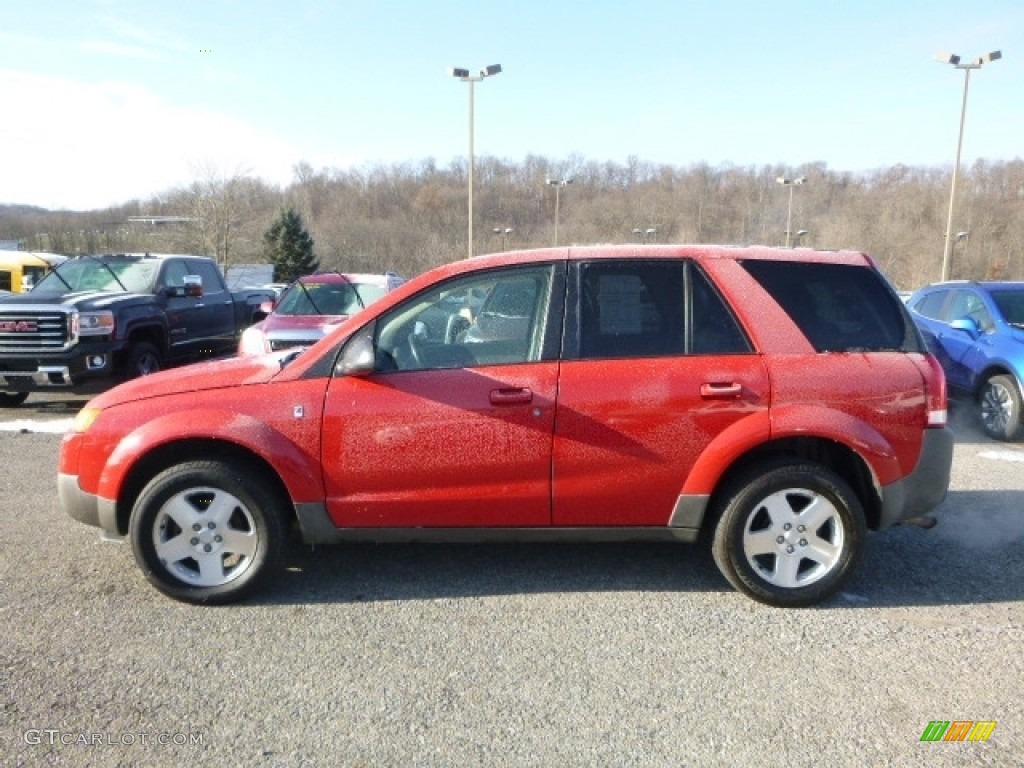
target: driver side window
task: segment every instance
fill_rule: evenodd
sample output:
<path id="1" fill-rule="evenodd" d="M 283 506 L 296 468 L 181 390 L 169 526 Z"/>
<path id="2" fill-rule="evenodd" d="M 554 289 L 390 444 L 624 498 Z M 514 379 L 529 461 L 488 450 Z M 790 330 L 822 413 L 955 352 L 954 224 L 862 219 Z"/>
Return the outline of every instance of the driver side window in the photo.
<path id="1" fill-rule="evenodd" d="M 375 342 L 377 372 L 473 367 L 540 361 L 551 289 L 552 266 L 492 270 L 450 280 L 410 299 L 382 316 L 378 324 Z"/>

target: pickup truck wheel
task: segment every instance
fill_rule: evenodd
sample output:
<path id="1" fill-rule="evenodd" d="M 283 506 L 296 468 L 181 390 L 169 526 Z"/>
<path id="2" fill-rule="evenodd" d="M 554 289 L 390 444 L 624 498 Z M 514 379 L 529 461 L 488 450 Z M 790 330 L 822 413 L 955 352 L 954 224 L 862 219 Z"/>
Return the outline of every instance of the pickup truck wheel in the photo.
<path id="1" fill-rule="evenodd" d="M 1010 441 L 1019 436 L 1024 428 L 1022 424 L 1022 398 L 1012 377 L 1005 375 L 997 375 L 989 378 L 984 384 L 979 394 L 979 415 L 984 430 L 989 436 L 1002 441 Z"/>
<path id="2" fill-rule="evenodd" d="M 132 377 L 143 376 L 158 372 L 161 367 L 161 360 L 159 350 L 153 344 L 146 342 L 137 342 L 131 346 L 128 358 L 128 371 Z"/>
<path id="3" fill-rule="evenodd" d="M 758 465 L 735 479 L 724 491 L 712 544 L 714 559 L 725 577 L 737 589 L 755 600 L 778 607 L 805 607 L 819 602 L 836 593 L 855 570 L 863 555 L 866 536 L 866 525 L 861 502 L 845 481 L 826 467 L 811 463 L 786 460 Z"/>
<path id="4" fill-rule="evenodd" d="M 173 466 L 154 477 L 143 490 L 132 510 L 129 533 L 136 561 L 148 579 L 158 590 L 175 599 L 196 604 L 221 604 L 237 601 L 251 593 L 266 576 L 276 568 L 284 547 L 284 527 L 280 515 L 281 500 L 269 484 L 256 473 L 217 461 L 194 461 Z"/>
<path id="5" fill-rule="evenodd" d="M 14 393 L 0 392 L 0 407 L 15 407 L 19 406 L 26 401 L 29 396 L 29 392 L 16 392 Z"/>

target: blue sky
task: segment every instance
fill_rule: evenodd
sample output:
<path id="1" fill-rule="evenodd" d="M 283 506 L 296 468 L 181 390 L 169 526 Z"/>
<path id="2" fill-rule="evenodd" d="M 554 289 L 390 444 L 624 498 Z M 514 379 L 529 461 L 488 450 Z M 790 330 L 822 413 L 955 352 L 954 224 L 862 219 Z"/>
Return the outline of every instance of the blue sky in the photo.
<path id="1" fill-rule="evenodd" d="M 341 168 L 433 160 L 443 166 L 468 154 L 469 86 L 448 75 L 450 65 L 472 70 L 499 62 L 504 72 L 475 85 L 475 153 L 519 162 L 530 154 L 569 164 L 575 159 L 624 163 L 632 156 L 651 163 L 792 167 L 819 161 L 836 170 L 867 171 L 899 164 L 950 168 L 955 155 L 964 73 L 932 59 L 941 50 L 970 58 L 999 48 L 1005 57 L 971 74 L 963 163 L 1024 157 L 1024 3 L 1019 0 L 862 0 L 841 4 L 823 0 L 629 0 L 517 0 L 508 3 L 429 0 L 7 0 L 0 6 L 0 202 L 86 210 L 151 196 L 207 175 L 244 173 L 287 185 L 295 163 Z"/>

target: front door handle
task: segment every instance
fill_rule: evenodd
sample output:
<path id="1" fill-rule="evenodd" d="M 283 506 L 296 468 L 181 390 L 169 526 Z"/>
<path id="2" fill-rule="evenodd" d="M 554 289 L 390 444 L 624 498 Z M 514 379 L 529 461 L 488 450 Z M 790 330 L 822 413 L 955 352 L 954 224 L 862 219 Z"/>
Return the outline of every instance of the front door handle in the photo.
<path id="1" fill-rule="evenodd" d="M 714 382 L 702 384 L 700 388 L 700 394 L 702 398 L 709 399 L 732 399 L 740 397 L 743 389 L 741 384 L 733 382 Z"/>
<path id="2" fill-rule="evenodd" d="M 533 401 L 533 392 L 528 388 L 503 388 L 490 391 L 490 401 L 492 405 L 504 405 L 527 404 Z"/>

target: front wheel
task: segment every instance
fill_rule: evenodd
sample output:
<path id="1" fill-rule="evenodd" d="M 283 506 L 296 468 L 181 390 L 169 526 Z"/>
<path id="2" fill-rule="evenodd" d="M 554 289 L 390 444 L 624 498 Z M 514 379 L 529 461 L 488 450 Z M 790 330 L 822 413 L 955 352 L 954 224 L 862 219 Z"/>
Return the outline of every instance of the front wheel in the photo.
<path id="1" fill-rule="evenodd" d="M 12 393 L 4 392 L 0 392 L 0 407 L 11 408 L 19 406 L 26 401 L 29 396 L 29 392 L 16 392 Z"/>
<path id="2" fill-rule="evenodd" d="M 128 356 L 127 370 L 130 377 L 143 376 L 158 372 L 161 367 L 160 353 L 156 346 L 148 342 L 137 342 L 131 346 Z"/>
<path id="3" fill-rule="evenodd" d="M 979 414 L 983 429 L 990 437 L 1004 441 L 1010 441 L 1016 439 L 1024 429 L 1022 425 L 1022 399 L 1013 377 L 1006 375 L 997 375 L 989 378 L 984 384 L 979 394 Z"/>
<path id="4" fill-rule="evenodd" d="M 712 544 L 714 559 L 727 580 L 737 589 L 755 600 L 778 607 L 805 607 L 822 601 L 836 593 L 853 573 L 863 556 L 867 529 L 862 506 L 857 496 L 843 479 L 826 467 L 811 463 L 788 460 L 759 465 L 737 477 L 723 493 Z"/>
<path id="5" fill-rule="evenodd" d="M 284 528 L 281 515 L 282 500 L 272 487 L 256 473 L 230 464 L 212 461 L 194 461 L 173 466 L 154 477 L 143 490 L 133 508 L 130 523 L 130 537 L 136 561 L 148 579 L 158 590 L 175 599 L 195 604 L 221 604 L 237 601 L 249 595 L 276 566 L 284 549 Z"/>

